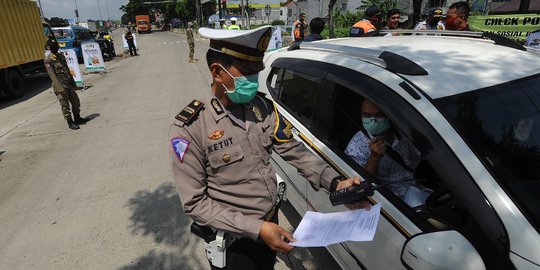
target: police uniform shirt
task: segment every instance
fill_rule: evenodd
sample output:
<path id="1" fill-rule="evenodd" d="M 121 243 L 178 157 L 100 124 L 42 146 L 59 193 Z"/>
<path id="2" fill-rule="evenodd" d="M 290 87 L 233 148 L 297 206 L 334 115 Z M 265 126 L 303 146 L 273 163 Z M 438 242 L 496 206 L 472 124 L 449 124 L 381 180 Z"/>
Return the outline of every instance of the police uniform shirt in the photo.
<path id="1" fill-rule="evenodd" d="M 415 26 L 414 30 L 438 30 L 442 31 L 446 30 L 444 23 L 441 21 L 438 22 L 436 26 L 431 26 L 426 20 L 421 22 L 420 22 Z"/>
<path id="2" fill-rule="evenodd" d="M 310 181 L 311 185 L 317 190 L 321 186 L 328 188 L 332 179 L 339 175 L 319 158 L 314 155 L 301 143 L 293 139 L 289 123 L 281 118 L 269 100 L 257 95 L 251 102 L 243 105 L 232 105 L 229 109 L 224 107 L 217 98 L 210 96 L 201 101 L 194 101 L 178 115 L 169 132 L 173 176 L 185 213 L 200 224 L 223 230 L 256 240 L 265 215 L 270 212 L 276 201 L 277 186 L 275 172 L 270 163 L 272 150 L 279 154 L 289 163 L 298 169 L 299 173 Z M 186 121 L 190 117 L 194 118 Z"/>
<path id="3" fill-rule="evenodd" d="M 68 66 L 65 57 L 61 51 L 56 54 L 50 53 L 45 57 L 44 62 L 45 67 L 52 81 L 53 88 L 55 92 L 62 91 L 75 87 L 75 83 Z"/>

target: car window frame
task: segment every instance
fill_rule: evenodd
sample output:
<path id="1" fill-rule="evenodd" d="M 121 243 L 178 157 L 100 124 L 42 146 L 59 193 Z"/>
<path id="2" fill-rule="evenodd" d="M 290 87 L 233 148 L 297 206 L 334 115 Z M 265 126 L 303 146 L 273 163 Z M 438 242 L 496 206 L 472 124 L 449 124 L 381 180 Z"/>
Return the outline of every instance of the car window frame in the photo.
<path id="1" fill-rule="evenodd" d="M 497 239 L 492 238 L 491 243 L 496 246 L 502 254 L 509 254 L 508 234 L 500 218 L 488 201 L 483 193 L 472 177 L 445 141 L 429 123 L 412 105 L 396 92 L 387 87 L 371 91 L 354 86 L 363 85 L 360 81 L 361 73 L 342 66 L 332 65 L 325 78 L 330 83 L 339 84 L 372 101 L 379 105 L 384 112 L 393 120 L 400 131 L 412 141 L 425 158 L 432 160 L 432 164 L 445 164 L 445 171 L 438 172 L 448 185 L 447 179 L 462 178 L 461 182 L 468 183 L 467 187 L 460 186 L 456 188 L 459 192 L 454 191 L 460 198 L 465 197 L 466 202 L 462 201 L 467 207 L 468 215 L 477 221 L 488 220 L 489 226 L 481 226 L 485 236 L 498 235 Z M 391 202 L 409 219 L 418 226 L 421 230 L 426 232 L 435 230 L 430 226 L 426 226 L 426 222 L 422 220 L 402 201 L 394 195 L 389 197 L 382 190 L 381 194 Z M 339 156 L 350 166 L 362 176 L 367 174 L 364 169 L 345 154 L 335 150 L 337 149 L 327 141 L 328 132 L 324 131 L 322 137 L 316 136 Z M 319 127 L 319 131 L 330 128 L 327 119 L 321 116 L 318 125 L 328 125 L 324 127 Z M 431 142 L 435 142 L 442 146 L 437 149 L 431 146 Z M 388 103 L 397 108 L 388 110 Z M 327 113 L 328 117 L 332 117 L 333 113 Z M 482 217 L 477 217 L 478 213 L 482 213 Z M 335 88 L 328 92 L 334 92 Z M 421 147 L 417 146 L 420 141 Z M 485 224 L 484 221 L 478 224 Z M 376 80 L 364 74 L 367 77 Z M 385 83 L 377 82 L 383 85 Z"/>
<path id="2" fill-rule="evenodd" d="M 322 79 L 317 90 L 320 94 L 315 101 L 309 127 L 304 124 L 300 119 L 296 119 L 315 136 L 317 132 L 313 128 L 318 126 L 319 117 L 321 109 L 319 107 L 323 99 L 327 83 L 324 79 L 331 65 L 327 63 L 319 61 L 288 57 L 284 57 L 275 60 L 271 65 L 272 68 L 266 81 L 269 92 L 275 102 L 292 115 L 296 115 L 296 113 L 290 109 L 288 105 L 281 101 L 277 95 L 276 91 L 278 91 L 280 95 L 281 93 L 283 85 L 281 81 L 284 75 L 287 70 L 307 75 L 308 76 L 316 77 Z M 276 90 L 271 84 L 272 77 L 277 71 L 280 72 L 277 79 L 279 82 L 280 89 Z"/>

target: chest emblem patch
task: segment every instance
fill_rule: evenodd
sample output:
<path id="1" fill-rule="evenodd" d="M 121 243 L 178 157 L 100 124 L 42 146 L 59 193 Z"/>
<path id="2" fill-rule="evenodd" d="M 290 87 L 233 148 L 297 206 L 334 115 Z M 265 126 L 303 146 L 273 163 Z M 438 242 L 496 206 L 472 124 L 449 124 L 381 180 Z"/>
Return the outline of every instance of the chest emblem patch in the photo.
<path id="1" fill-rule="evenodd" d="M 261 110 L 256 106 L 255 105 L 252 109 L 254 113 L 256 118 L 260 121 L 263 121 L 263 116 Z"/>
<path id="2" fill-rule="evenodd" d="M 221 138 L 224 134 L 224 130 L 216 130 L 214 131 L 208 135 L 208 138 L 211 140 L 217 140 Z"/>

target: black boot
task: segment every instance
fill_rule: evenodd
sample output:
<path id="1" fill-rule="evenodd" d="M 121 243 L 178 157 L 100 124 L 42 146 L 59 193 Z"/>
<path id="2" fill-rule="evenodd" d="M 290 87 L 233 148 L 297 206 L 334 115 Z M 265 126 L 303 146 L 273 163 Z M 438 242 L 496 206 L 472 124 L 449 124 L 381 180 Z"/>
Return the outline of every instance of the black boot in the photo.
<path id="1" fill-rule="evenodd" d="M 74 120 L 68 119 L 67 120 L 67 121 L 69 128 L 73 130 L 77 130 L 81 128 L 76 124 L 72 121 Z"/>
<path id="2" fill-rule="evenodd" d="M 83 118 L 79 116 L 81 115 L 74 115 L 74 123 L 80 125 L 80 124 L 84 124 L 90 120 L 87 118 Z"/>

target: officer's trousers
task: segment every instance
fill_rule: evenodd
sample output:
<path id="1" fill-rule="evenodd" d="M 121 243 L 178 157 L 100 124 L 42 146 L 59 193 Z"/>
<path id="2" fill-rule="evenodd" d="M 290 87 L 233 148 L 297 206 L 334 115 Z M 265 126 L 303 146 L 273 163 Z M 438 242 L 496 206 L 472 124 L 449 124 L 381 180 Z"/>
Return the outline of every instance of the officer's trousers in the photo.
<path id="1" fill-rule="evenodd" d="M 218 268 L 211 265 L 211 270 L 219 270 L 223 269 L 230 270 L 273 270 L 276 259 L 276 252 L 272 250 L 260 239 L 256 241 L 248 238 L 242 238 L 235 241 L 226 251 L 226 268 Z M 277 224 L 277 213 L 271 221 Z"/>
<path id="2" fill-rule="evenodd" d="M 190 51 L 189 54 L 189 59 L 192 60 L 193 60 L 194 50 L 194 43 L 191 43 L 190 41 L 189 46 Z"/>
<path id="3" fill-rule="evenodd" d="M 61 94 L 57 93 L 57 97 L 61 106 L 62 113 L 65 119 L 68 120 L 72 119 L 70 108 L 70 102 L 71 104 L 71 109 L 74 115 L 79 116 L 80 114 L 80 101 L 78 96 L 75 90 L 69 89 L 70 90 L 66 90 Z"/>
<path id="4" fill-rule="evenodd" d="M 127 42 L 128 44 L 129 51 L 131 56 L 136 55 L 137 55 L 137 50 L 135 45 L 134 42 Z"/>

